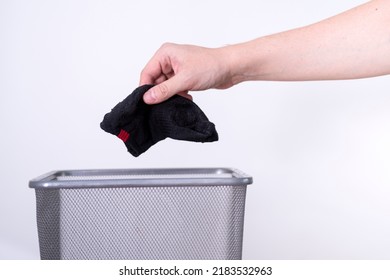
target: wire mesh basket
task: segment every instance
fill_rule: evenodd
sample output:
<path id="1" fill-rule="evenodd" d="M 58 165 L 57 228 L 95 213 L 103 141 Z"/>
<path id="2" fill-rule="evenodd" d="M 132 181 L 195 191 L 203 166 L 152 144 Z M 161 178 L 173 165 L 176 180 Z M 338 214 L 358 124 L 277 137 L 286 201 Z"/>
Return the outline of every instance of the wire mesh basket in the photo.
<path id="1" fill-rule="evenodd" d="M 184 168 L 182 169 L 136 169 L 80 170 L 56 171 L 48 173 L 30 181 L 29 186 L 35 189 L 36 195 L 37 219 L 40 253 L 41 259 L 242 259 L 243 230 L 246 190 L 247 185 L 252 183 L 252 178 L 235 169 L 223 168 Z"/>

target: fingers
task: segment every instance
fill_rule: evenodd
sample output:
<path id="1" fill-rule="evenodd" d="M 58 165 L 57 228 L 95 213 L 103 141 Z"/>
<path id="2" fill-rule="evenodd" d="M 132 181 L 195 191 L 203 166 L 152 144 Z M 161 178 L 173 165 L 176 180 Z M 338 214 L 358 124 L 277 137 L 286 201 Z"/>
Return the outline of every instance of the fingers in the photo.
<path id="1" fill-rule="evenodd" d="M 145 93 L 143 97 L 145 103 L 149 104 L 153 104 L 160 103 L 166 100 L 175 94 L 185 91 L 182 88 L 181 83 L 177 81 L 179 81 L 178 76 L 173 76 L 173 77 L 155 86 Z"/>
<path id="2" fill-rule="evenodd" d="M 144 94 L 144 99 L 145 103 L 150 104 L 154 104 L 159 103 L 166 100 L 178 92 L 178 84 L 173 67 L 171 62 L 171 58 L 167 50 L 170 44 L 164 44 L 155 54 L 152 58 L 147 64 L 141 73 L 140 81 L 140 85 L 148 84 L 152 84 L 157 85 Z"/>
<path id="3" fill-rule="evenodd" d="M 140 85 L 149 84 L 156 84 L 166 80 L 166 77 L 162 71 L 161 67 L 158 61 L 152 60 L 145 66 L 145 67 L 141 73 L 140 80 Z"/>
<path id="4" fill-rule="evenodd" d="M 172 44 L 166 43 L 160 47 L 144 68 L 141 73 L 140 80 L 140 85 L 149 84 L 158 84 L 174 75 L 173 67 L 171 61 L 171 57 L 168 50 Z"/>
<path id="5" fill-rule="evenodd" d="M 162 45 L 145 67 L 141 73 L 140 81 L 140 85 L 147 84 L 151 84 L 156 85 L 144 94 L 144 102 L 148 104 L 156 104 L 166 100 L 175 94 L 180 94 L 189 99 L 193 99 L 187 92 L 193 90 L 204 90 L 212 87 L 219 81 L 213 81 L 216 74 L 220 72 L 216 70 L 216 60 L 213 52 L 209 49 L 195 46 L 166 43 Z M 210 75 L 204 74 L 209 73 Z"/>

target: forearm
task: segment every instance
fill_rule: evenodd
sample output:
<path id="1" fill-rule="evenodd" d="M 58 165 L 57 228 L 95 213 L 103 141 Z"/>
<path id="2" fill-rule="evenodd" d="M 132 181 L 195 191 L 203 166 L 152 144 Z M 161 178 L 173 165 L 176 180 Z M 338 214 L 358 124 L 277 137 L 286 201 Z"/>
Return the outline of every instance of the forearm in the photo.
<path id="1" fill-rule="evenodd" d="M 312 25 L 268 36 L 245 43 L 226 47 L 232 71 L 231 75 L 234 84 L 244 81 L 253 80 L 295 81 L 314 80 L 352 79 L 390 74 L 390 0 L 374 0 L 341 14 Z"/>

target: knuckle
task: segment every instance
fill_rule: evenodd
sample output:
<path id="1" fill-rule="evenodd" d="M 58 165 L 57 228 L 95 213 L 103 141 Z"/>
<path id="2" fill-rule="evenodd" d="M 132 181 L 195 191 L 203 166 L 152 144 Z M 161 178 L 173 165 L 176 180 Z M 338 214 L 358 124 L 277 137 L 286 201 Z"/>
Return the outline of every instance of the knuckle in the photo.
<path id="1" fill-rule="evenodd" d="M 162 44 L 159 50 L 159 51 L 164 53 L 168 53 L 176 46 L 178 45 L 175 44 L 170 42 L 166 42 Z"/>
<path id="2" fill-rule="evenodd" d="M 171 46 L 174 44 L 170 42 L 166 42 L 162 44 L 161 49 L 163 49 L 171 47 Z"/>

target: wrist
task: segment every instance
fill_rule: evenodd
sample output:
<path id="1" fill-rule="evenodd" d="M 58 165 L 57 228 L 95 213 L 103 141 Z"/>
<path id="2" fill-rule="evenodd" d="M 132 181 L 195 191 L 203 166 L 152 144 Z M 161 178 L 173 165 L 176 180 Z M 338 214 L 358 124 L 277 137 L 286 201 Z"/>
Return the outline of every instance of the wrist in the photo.
<path id="1" fill-rule="evenodd" d="M 284 65 L 280 65 L 281 50 L 284 50 L 283 44 L 278 36 L 264 36 L 251 41 L 229 46 L 223 47 L 230 71 L 233 84 L 236 84 L 247 81 L 257 81 L 264 80 L 262 81 L 278 80 L 281 78 L 284 70 Z"/>
<path id="2" fill-rule="evenodd" d="M 242 82 L 249 81 L 261 80 L 266 75 L 264 66 L 266 61 L 266 51 L 262 50 L 263 46 L 263 43 L 258 41 L 264 39 L 262 38 L 255 40 L 243 43 L 233 45 L 229 45 L 221 48 L 223 55 L 222 55 L 226 61 L 226 63 L 232 83 L 235 85 Z"/>

